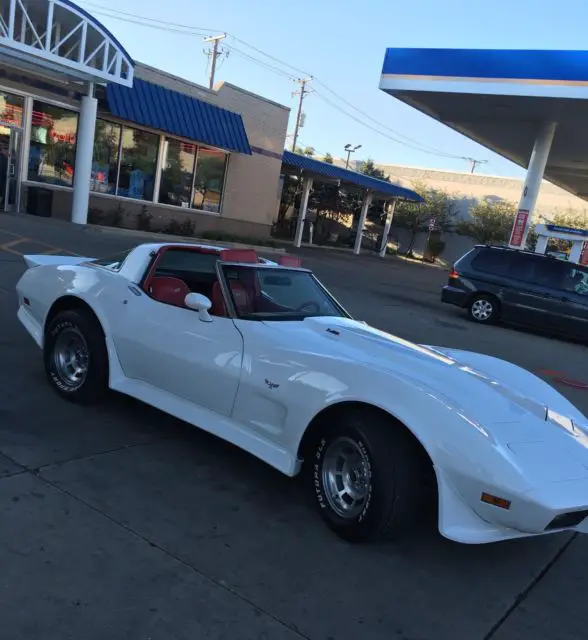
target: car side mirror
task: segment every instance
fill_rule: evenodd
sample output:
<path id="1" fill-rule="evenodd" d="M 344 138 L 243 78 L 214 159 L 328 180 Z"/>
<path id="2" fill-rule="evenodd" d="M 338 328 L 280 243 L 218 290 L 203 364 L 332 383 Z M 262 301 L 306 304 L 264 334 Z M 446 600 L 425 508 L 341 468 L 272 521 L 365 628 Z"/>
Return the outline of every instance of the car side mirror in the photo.
<path id="1" fill-rule="evenodd" d="M 209 309 L 211 308 L 212 304 L 211 300 L 202 294 L 194 293 L 189 293 L 185 298 L 185 303 L 186 307 L 199 313 L 199 319 L 204 322 L 212 322 L 212 318 L 209 313 Z"/>

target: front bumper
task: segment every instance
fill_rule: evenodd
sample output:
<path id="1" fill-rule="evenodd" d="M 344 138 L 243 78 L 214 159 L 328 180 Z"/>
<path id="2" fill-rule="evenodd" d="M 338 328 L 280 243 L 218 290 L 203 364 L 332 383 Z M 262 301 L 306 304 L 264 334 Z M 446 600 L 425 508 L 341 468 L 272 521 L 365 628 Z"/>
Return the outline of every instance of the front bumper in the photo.
<path id="1" fill-rule="evenodd" d="M 449 478 L 446 474 L 437 472 L 440 495 L 439 530 L 442 535 L 455 541 L 468 544 L 481 544 L 568 531 L 588 533 L 588 478 L 551 483 L 524 493 L 515 493 L 479 479 Z M 511 501 L 510 508 L 504 509 L 481 501 L 482 491 Z"/>

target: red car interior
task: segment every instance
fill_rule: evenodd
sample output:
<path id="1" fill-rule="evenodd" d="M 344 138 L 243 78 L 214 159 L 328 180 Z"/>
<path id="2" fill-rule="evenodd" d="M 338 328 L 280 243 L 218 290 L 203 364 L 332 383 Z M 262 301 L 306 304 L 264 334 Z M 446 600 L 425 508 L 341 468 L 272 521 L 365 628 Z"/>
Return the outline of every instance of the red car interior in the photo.
<path id="1" fill-rule="evenodd" d="M 256 251 L 251 249 L 225 249 L 220 252 L 220 260 L 224 262 L 253 263 L 258 263 L 258 257 Z"/>
<path id="2" fill-rule="evenodd" d="M 278 260 L 278 264 L 281 266 L 290 267 L 301 267 L 301 259 L 297 257 L 293 256 L 285 255 L 281 255 Z"/>
<path id="3" fill-rule="evenodd" d="M 185 298 L 191 291 L 187 284 L 179 278 L 163 276 L 159 276 L 152 279 L 149 288 L 149 292 L 153 298 L 163 303 L 181 307 L 185 307 Z"/>
<path id="4" fill-rule="evenodd" d="M 210 313 L 215 316 L 219 316 L 223 317 L 227 315 L 225 303 L 220 284 L 217 280 L 213 285 L 212 290 L 212 294 L 211 301 L 212 303 Z"/>
<path id="5" fill-rule="evenodd" d="M 239 279 L 228 277 L 228 283 L 231 289 L 234 304 L 239 315 L 252 313 L 269 305 L 263 301 L 257 275 L 253 270 L 243 270 L 239 275 Z M 185 297 L 193 290 L 187 282 L 177 276 L 169 275 L 158 275 L 152 278 L 148 286 L 148 293 L 157 301 L 179 307 L 185 307 Z M 219 259 L 224 262 L 232 262 L 250 264 L 256 264 L 260 261 L 255 250 L 249 249 L 225 249 L 219 252 Z M 200 291 L 203 287 L 196 285 L 196 289 L 205 295 L 210 291 L 211 305 L 210 314 L 217 316 L 227 316 L 227 311 L 220 284 L 216 279 L 210 285 L 209 291 Z M 299 258 L 291 256 L 280 256 L 279 265 L 297 267 L 302 263 Z"/>

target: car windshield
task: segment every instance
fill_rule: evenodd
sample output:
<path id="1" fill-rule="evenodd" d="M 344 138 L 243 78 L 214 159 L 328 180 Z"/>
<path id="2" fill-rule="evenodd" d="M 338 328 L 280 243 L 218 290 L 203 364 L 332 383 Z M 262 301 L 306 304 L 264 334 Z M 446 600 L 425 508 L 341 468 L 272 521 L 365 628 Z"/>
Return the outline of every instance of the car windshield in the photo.
<path id="1" fill-rule="evenodd" d="M 243 319 L 260 320 L 295 320 L 313 316 L 326 316 L 349 317 L 345 311 L 319 283 L 310 271 L 279 268 L 238 265 L 222 265 L 221 270 L 238 317 Z"/>

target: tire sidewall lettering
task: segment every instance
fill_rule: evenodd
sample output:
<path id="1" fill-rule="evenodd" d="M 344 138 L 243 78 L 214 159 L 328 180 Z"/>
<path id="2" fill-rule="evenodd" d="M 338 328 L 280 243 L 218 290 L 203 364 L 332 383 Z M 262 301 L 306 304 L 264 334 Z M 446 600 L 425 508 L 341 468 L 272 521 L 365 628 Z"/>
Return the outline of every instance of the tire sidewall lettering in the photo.
<path id="1" fill-rule="evenodd" d="M 318 506 L 322 510 L 328 510 L 338 521 L 343 520 L 333 512 L 326 497 L 323 485 L 322 474 L 322 465 L 324 455 L 329 443 L 328 439 L 323 437 L 316 446 L 314 453 L 313 468 L 313 485 Z M 363 509 L 355 519 L 347 521 L 346 524 L 350 525 L 363 523 L 368 516 L 373 500 L 373 469 L 370 454 L 362 438 L 356 434 L 353 437 L 359 448 L 366 465 L 369 476 L 371 480 L 369 484 L 368 493 Z"/>
<path id="2" fill-rule="evenodd" d="M 50 338 L 49 344 L 50 356 L 48 371 L 50 380 L 59 391 L 64 394 L 74 394 L 77 392 L 84 386 L 85 382 L 77 387 L 71 387 L 65 384 L 57 374 L 54 369 L 53 358 L 53 351 L 55 342 L 60 333 L 66 329 L 77 329 L 85 341 L 87 340 L 81 327 L 76 323 L 69 320 L 62 320 L 51 326 L 48 334 Z"/>

